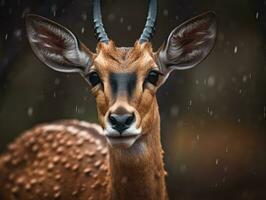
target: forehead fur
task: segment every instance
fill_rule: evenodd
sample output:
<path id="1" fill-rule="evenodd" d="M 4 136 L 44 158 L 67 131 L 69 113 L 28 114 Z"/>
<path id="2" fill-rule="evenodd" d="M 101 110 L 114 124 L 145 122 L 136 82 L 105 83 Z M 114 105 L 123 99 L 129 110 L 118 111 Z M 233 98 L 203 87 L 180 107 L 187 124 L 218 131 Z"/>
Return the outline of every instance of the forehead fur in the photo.
<path id="1" fill-rule="evenodd" d="M 105 66 L 109 67 L 112 66 L 123 67 L 127 67 L 131 65 L 129 64 L 135 63 L 139 63 L 140 62 L 144 64 L 143 61 L 146 64 L 152 61 L 153 59 L 153 54 L 152 47 L 150 43 L 145 43 L 141 44 L 137 41 L 134 46 L 135 47 L 116 47 L 114 43 L 114 42 L 111 41 L 107 44 L 103 43 L 99 43 L 97 47 L 97 55 L 95 61 L 95 62 L 101 66 Z"/>

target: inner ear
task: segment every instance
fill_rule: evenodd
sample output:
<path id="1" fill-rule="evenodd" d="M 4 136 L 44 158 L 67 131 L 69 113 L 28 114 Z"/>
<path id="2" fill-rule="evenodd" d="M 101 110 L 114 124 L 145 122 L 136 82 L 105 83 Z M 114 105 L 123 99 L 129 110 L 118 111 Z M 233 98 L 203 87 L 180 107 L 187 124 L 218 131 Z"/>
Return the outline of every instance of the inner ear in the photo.
<path id="1" fill-rule="evenodd" d="M 156 54 L 158 63 L 163 73 L 167 73 L 171 71 L 176 69 L 181 70 L 192 68 L 198 64 L 207 57 L 214 45 L 217 33 L 217 25 L 214 12 L 208 12 L 203 14 L 189 20 L 177 27 L 172 31 L 168 37 L 167 41 L 163 44 Z"/>
<path id="2" fill-rule="evenodd" d="M 39 59 L 45 64 L 51 68 L 57 71 L 64 72 L 83 72 L 91 65 L 92 59 L 93 54 L 77 39 L 73 33 L 64 27 L 50 20 L 40 16 L 36 15 L 27 15 L 26 20 L 26 25 L 28 38 L 31 46 L 34 52 Z"/>

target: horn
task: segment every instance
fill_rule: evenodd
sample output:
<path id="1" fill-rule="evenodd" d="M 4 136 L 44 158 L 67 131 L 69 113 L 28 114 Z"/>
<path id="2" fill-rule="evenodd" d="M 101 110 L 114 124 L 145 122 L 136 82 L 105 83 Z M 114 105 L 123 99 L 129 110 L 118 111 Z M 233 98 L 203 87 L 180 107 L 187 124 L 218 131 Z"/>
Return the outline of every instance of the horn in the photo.
<path id="1" fill-rule="evenodd" d="M 101 10 L 101 0 L 94 0 L 93 3 L 93 16 L 94 28 L 95 34 L 97 38 L 98 41 L 101 42 L 108 43 L 109 41 L 109 39 L 106 32 L 105 31 L 102 21 Z"/>
<path id="2" fill-rule="evenodd" d="M 157 0 L 149 0 L 149 7 L 148 14 L 145 26 L 139 40 L 141 44 L 142 43 L 150 41 L 152 37 L 155 30 L 155 25 L 157 13 Z"/>

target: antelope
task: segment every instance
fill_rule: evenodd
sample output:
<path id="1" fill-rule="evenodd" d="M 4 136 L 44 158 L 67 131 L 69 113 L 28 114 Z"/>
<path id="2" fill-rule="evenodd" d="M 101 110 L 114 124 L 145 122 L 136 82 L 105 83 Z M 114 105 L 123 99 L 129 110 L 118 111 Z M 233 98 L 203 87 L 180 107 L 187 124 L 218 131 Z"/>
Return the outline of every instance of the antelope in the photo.
<path id="1" fill-rule="evenodd" d="M 0 199 L 127 199 L 168 199 L 165 182 L 166 173 L 164 169 L 163 154 L 160 139 L 160 118 L 156 95 L 157 91 L 172 71 L 188 69 L 197 65 L 208 56 L 214 45 L 217 31 L 217 25 L 214 13 L 210 11 L 189 20 L 174 29 L 160 48 L 154 52 L 150 41 L 153 35 L 155 22 L 157 14 L 157 0 L 150 0 L 147 20 L 142 34 L 132 47 L 116 47 L 114 42 L 108 38 L 102 22 L 100 0 L 94 0 L 93 10 L 94 27 L 98 42 L 95 54 L 90 50 L 69 30 L 53 21 L 37 15 L 30 14 L 26 16 L 26 26 L 29 42 L 36 56 L 46 65 L 56 71 L 67 73 L 79 73 L 87 81 L 93 95 L 95 96 L 100 126 L 82 121 L 70 120 L 38 125 L 32 129 L 27 131 L 9 145 L 7 152 L 0 158 Z"/>

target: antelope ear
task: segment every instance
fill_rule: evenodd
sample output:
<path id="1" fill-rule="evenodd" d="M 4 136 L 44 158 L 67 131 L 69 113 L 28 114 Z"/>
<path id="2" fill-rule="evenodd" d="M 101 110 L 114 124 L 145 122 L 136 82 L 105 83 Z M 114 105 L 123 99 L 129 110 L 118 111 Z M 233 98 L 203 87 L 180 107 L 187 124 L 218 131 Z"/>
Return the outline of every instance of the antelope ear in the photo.
<path id="1" fill-rule="evenodd" d="M 52 21 L 40 16 L 31 14 L 26 16 L 26 23 L 27 35 L 31 46 L 34 52 L 39 59 L 45 64 L 51 68 L 57 71 L 64 72 L 78 72 L 82 73 L 87 68 L 91 65 L 92 59 L 92 53 L 81 43 L 78 40 L 71 31 L 60 25 Z"/>
<path id="2" fill-rule="evenodd" d="M 156 56 L 158 64 L 162 71 L 162 72 L 166 74 L 176 69 L 181 70 L 188 69 L 193 67 L 200 63 L 203 59 L 207 57 L 214 45 L 216 37 L 217 29 L 217 25 L 214 12 L 208 12 L 203 14 L 189 20 L 174 29 L 169 35 L 167 40 L 161 47 L 158 51 Z"/>

